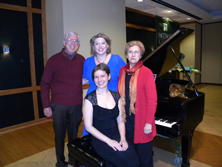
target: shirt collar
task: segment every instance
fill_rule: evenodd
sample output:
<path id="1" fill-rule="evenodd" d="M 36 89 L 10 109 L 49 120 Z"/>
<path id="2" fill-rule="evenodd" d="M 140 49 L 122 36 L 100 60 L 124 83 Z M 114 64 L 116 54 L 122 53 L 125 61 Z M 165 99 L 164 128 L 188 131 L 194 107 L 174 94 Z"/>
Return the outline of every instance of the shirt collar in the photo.
<path id="1" fill-rule="evenodd" d="M 72 55 L 71 55 L 66 52 L 65 51 L 64 47 L 62 51 L 63 52 L 63 56 L 68 59 L 71 60 L 72 60 L 72 59 L 77 57 L 77 53 L 76 52 Z"/>

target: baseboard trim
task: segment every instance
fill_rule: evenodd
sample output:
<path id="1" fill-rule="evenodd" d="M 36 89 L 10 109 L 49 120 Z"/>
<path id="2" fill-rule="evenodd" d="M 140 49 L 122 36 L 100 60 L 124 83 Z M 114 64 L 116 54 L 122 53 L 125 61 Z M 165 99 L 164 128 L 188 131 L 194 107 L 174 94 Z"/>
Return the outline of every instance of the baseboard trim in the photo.
<path id="1" fill-rule="evenodd" d="M 17 130 L 18 130 L 32 126 L 43 123 L 48 122 L 52 122 L 52 118 L 51 117 L 49 118 L 43 118 L 36 120 L 31 121 L 24 123 L 19 124 L 12 126 L 0 129 L 0 135 L 11 132 Z"/>

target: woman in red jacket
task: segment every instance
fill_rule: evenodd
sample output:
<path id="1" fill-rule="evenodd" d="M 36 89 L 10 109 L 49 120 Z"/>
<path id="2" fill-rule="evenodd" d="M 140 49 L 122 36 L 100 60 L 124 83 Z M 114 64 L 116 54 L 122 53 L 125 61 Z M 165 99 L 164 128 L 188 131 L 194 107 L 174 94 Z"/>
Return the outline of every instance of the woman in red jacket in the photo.
<path id="1" fill-rule="evenodd" d="M 128 64 L 122 67 L 119 74 L 118 91 L 120 94 L 123 106 L 122 107 L 124 114 L 122 115 L 125 119 L 126 133 L 127 138 L 133 142 L 141 163 L 141 167 L 153 167 L 152 147 L 153 149 L 153 140 L 156 135 L 156 129 L 154 117 L 156 110 L 157 102 L 157 98 L 156 87 L 153 74 L 151 70 L 143 65 L 143 62 L 140 60 L 145 51 L 144 45 L 139 41 L 131 41 L 126 44 L 125 53 L 128 60 Z"/>

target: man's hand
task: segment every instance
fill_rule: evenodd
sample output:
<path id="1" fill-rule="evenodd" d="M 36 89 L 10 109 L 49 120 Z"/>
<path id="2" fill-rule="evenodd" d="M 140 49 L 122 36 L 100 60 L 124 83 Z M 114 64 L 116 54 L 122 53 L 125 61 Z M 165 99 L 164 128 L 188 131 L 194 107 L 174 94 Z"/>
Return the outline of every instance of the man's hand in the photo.
<path id="1" fill-rule="evenodd" d="M 90 81 L 86 80 L 88 79 L 82 78 L 82 85 L 84 85 L 88 83 Z"/>
<path id="2" fill-rule="evenodd" d="M 47 117 L 51 117 L 52 115 L 52 111 L 51 107 L 47 107 L 49 108 L 44 108 L 44 115 Z"/>

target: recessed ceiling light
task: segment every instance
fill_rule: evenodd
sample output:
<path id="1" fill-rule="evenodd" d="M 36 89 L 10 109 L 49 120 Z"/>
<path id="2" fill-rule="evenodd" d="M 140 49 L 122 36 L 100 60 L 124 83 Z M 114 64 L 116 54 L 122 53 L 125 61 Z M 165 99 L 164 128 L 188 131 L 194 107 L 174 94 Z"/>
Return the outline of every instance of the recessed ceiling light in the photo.
<path id="1" fill-rule="evenodd" d="M 173 11 L 168 11 L 166 12 L 171 13 Z"/>
<path id="2" fill-rule="evenodd" d="M 198 19 L 196 20 L 201 20 L 203 19 L 190 13 L 186 11 L 176 7 L 177 6 L 174 6 L 161 0 L 150 0 L 152 1 L 160 4 L 167 7 L 177 11 L 184 14 L 192 17 L 193 18 Z"/>
<path id="3" fill-rule="evenodd" d="M 187 20 L 191 20 L 191 18 L 187 18 Z"/>
<path id="4" fill-rule="evenodd" d="M 138 0 L 138 2 L 143 2 L 143 0 Z"/>

